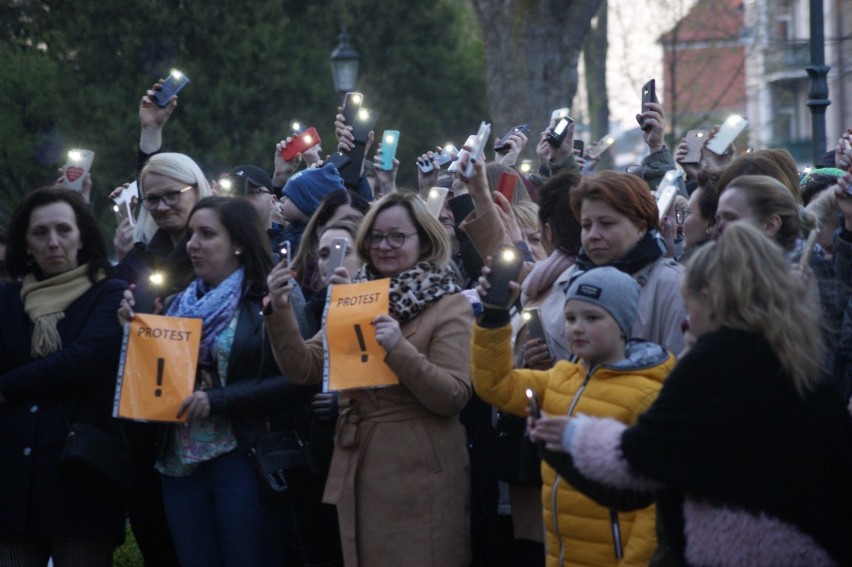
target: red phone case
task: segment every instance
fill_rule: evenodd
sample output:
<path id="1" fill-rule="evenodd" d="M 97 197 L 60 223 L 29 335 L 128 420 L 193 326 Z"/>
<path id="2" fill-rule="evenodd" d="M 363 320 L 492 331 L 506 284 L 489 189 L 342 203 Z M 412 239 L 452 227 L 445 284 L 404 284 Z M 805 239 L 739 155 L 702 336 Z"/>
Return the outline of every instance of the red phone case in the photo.
<path id="1" fill-rule="evenodd" d="M 321 142 L 320 138 L 315 128 L 311 127 L 294 137 L 292 141 L 283 148 L 281 152 L 282 157 L 287 161 L 291 161 L 299 154 Z"/>
<path id="2" fill-rule="evenodd" d="M 503 172 L 500 177 L 497 191 L 505 196 L 507 200 L 511 202 L 516 186 L 517 178 L 514 174 L 507 172 Z"/>

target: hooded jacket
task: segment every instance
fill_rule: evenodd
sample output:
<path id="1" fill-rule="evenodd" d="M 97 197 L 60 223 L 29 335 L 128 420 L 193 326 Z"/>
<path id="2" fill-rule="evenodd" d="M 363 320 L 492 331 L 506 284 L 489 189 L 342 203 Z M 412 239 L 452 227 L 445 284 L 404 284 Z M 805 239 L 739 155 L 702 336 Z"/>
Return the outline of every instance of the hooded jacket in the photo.
<path id="1" fill-rule="evenodd" d="M 561 361 L 548 371 L 513 369 L 511 360 L 510 327 L 486 328 L 477 324 L 474 328 L 471 359 L 473 381 L 476 393 L 487 402 L 505 411 L 522 416 L 526 415 L 527 401 L 525 391 L 528 387 L 538 394 L 544 412 L 556 415 L 576 413 L 613 418 L 625 424 L 632 425 L 656 398 L 664 380 L 674 365 L 674 357 L 655 344 L 642 341 L 629 342 L 624 360 L 612 366 L 587 367 L 585 363 Z M 544 523 L 547 530 L 547 565 L 647 565 L 656 547 L 654 507 L 648 507 L 635 512 L 619 513 L 613 519 L 610 510 L 595 503 L 558 476 L 551 466 L 542 462 Z M 622 561 L 616 560 L 614 534 L 618 530 L 624 555 Z"/>

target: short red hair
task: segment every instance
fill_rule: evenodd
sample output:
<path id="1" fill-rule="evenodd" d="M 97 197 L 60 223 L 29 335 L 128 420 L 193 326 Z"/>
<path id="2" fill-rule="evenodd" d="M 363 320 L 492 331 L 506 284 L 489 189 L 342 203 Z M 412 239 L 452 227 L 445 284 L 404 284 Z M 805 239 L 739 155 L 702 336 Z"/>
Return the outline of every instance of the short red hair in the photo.
<path id="1" fill-rule="evenodd" d="M 658 229 L 659 215 L 656 202 L 648 186 L 644 180 L 633 174 L 604 171 L 590 177 L 584 177 L 580 184 L 571 192 L 570 201 L 571 208 L 576 218 L 581 220 L 581 212 L 583 203 L 588 200 L 599 200 L 604 202 L 621 214 L 625 216 L 638 227 L 644 227 L 646 231 L 653 229 Z"/>

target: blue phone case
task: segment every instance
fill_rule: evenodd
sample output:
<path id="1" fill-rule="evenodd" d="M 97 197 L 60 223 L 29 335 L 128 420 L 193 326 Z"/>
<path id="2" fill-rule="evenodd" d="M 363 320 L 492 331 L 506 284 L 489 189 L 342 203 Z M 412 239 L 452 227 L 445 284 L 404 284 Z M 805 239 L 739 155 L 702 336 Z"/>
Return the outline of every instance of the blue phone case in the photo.
<path id="1" fill-rule="evenodd" d="M 160 90 L 155 92 L 155 99 L 157 106 L 164 107 L 168 105 L 170 99 L 187 85 L 190 81 L 186 75 L 182 75 L 179 79 L 170 74 L 160 86 Z"/>
<path id="2" fill-rule="evenodd" d="M 395 130 L 385 130 L 382 135 L 381 142 L 381 161 L 380 166 L 382 170 L 389 171 L 393 170 L 393 163 L 397 150 L 399 138 L 399 131 Z"/>

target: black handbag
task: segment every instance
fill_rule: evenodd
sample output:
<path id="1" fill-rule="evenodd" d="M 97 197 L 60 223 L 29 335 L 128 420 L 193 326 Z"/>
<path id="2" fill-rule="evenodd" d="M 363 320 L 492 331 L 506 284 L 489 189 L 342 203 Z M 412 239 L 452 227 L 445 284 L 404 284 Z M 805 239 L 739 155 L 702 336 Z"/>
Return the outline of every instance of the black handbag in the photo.
<path id="1" fill-rule="evenodd" d="M 318 469 L 311 454 L 309 446 L 295 430 L 266 433 L 260 436 L 257 440 L 254 450 L 254 455 L 262 495 L 266 498 L 278 498 L 286 495 L 294 482 L 298 482 L 305 474 L 316 474 Z"/>
<path id="2" fill-rule="evenodd" d="M 124 502 L 129 498 L 133 485 L 133 473 L 132 454 L 125 437 L 112 435 L 95 426 L 77 421 L 70 429 L 58 465 L 61 474 L 79 487 L 95 494 L 103 495 L 115 502 Z"/>

